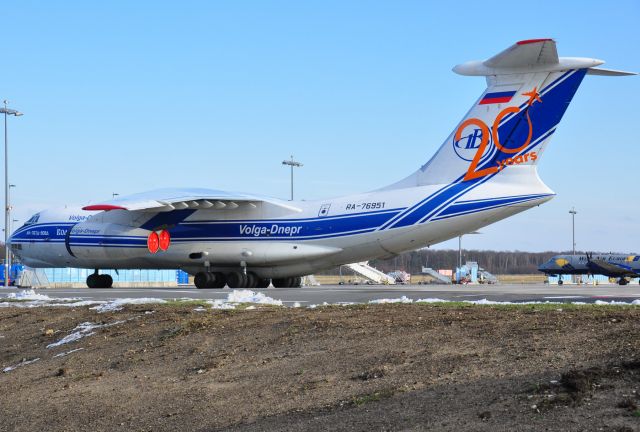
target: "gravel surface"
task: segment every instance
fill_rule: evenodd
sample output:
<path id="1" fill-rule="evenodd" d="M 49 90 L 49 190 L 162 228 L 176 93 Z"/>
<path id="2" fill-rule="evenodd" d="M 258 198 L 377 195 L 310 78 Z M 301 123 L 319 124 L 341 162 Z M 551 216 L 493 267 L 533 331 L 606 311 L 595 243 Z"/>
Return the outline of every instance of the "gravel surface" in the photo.
<path id="1" fill-rule="evenodd" d="M 214 310 L 192 304 L 126 305 L 123 310 L 103 313 L 84 307 L 18 309 L 11 307 L 0 309 L 0 383 L 0 431 L 217 430 L 355 430 L 531 431 L 640 430 L 640 308 L 616 306 L 477 306 L 409 304 L 339 306 L 308 309 L 259 306 L 250 310 Z"/>

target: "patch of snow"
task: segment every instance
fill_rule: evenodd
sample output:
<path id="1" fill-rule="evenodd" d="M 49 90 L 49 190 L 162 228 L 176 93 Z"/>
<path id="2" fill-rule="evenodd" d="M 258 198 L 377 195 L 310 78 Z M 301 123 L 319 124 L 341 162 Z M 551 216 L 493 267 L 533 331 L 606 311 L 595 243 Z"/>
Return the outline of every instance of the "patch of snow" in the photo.
<path id="1" fill-rule="evenodd" d="M 384 299 L 372 300 L 367 303 L 372 304 L 406 303 L 444 303 L 457 302 L 459 301 L 436 298 L 428 298 L 415 300 L 415 301 L 403 295 L 402 297 L 394 299 Z M 563 303 L 544 301 L 519 302 L 497 301 L 490 300 L 486 299 L 474 300 L 463 300 L 458 302 L 477 305 L 517 305 L 540 304 L 561 304 Z"/>
<path id="2" fill-rule="evenodd" d="M 484 299 L 476 300 L 472 300 L 464 301 L 471 304 L 480 305 L 496 305 L 517 304 L 513 302 L 495 301 L 489 300 L 485 298 Z M 523 302 L 519 304 L 532 304 L 549 303 L 551 302 Z"/>
<path id="3" fill-rule="evenodd" d="M 207 301 L 208 304 L 211 305 L 212 309 L 218 309 L 227 310 L 234 309 L 239 304 L 244 303 L 248 303 L 264 305 L 270 305 L 283 306 L 283 302 L 281 300 L 277 300 L 267 296 L 263 293 L 245 289 L 235 290 L 230 292 L 225 300 L 219 299 Z M 256 308 L 250 306 L 245 309 Z"/>
<path id="4" fill-rule="evenodd" d="M 13 366 L 8 366 L 3 369 L 3 373 L 7 373 L 19 367 L 34 363 L 40 360 L 40 358 L 36 358 L 29 360 L 25 360 Z"/>
<path id="5" fill-rule="evenodd" d="M 301 307 L 301 306 L 300 302 L 294 302 L 292 306 L 290 307 L 297 308 Z"/>
<path id="6" fill-rule="evenodd" d="M 204 312 L 207 310 L 204 307 L 200 306 L 198 307 L 193 309 L 194 312 Z"/>
<path id="7" fill-rule="evenodd" d="M 426 298 L 424 299 L 420 299 L 416 300 L 416 303 L 438 303 L 449 302 L 451 301 L 437 298 Z"/>
<path id="8" fill-rule="evenodd" d="M 10 293 L 5 297 L 0 297 L 0 307 L 34 308 L 37 307 L 77 307 L 105 303 L 102 301 L 84 300 L 81 298 L 64 298 L 52 297 L 42 294 L 38 294 L 32 289 L 25 289 L 14 293 Z M 7 299 L 9 301 L 3 301 L 3 299 Z"/>
<path id="9" fill-rule="evenodd" d="M 75 352 L 80 351 L 85 349 L 81 347 L 65 352 L 59 353 L 53 356 L 55 358 L 59 357 L 63 357 Z"/>
<path id="10" fill-rule="evenodd" d="M 249 306 L 244 309 L 246 310 L 253 310 L 257 308 L 254 306 Z"/>
<path id="11" fill-rule="evenodd" d="M 53 348 L 76 341 L 82 338 L 90 336 L 95 334 L 94 329 L 113 326 L 124 322 L 126 321 L 116 321 L 116 322 L 104 324 L 96 324 L 88 322 L 81 323 L 73 329 L 71 333 L 60 340 L 56 342 L 50 344 L 45 347 L 48 349 Z"/>
<path id="12" fill-rule="evenodd" d="M 272 298 L 267 296 L 261 292 L 256 292 L 249 290 L 244 289 L 240 290 L 234 290 L 229 293 L 227 298 L 227 302 L 236 303 L 250 303 L 263 304 L 283 306 L 282 300 L 276 300 Z"/>
<path id="13" fill-rule="evenodd" d="M 73 299 L 69 299 L 73 301 L 65 301 L 61 303 L 52 303 L 40 306 L 61 307 L 78 307 L 85 306 L 100 305 L 106 303 L 105 301 L 84 300 L 80 300 L 76 301 Z M 59 298 L 55 300 L 60 300 Z"/>
<path id="14" fill-rule="evenodd" d="M 369 304 L 380 304 L 401 303 L 413 303 L 413 300 L 403 295 L 401 298 L 391 299 L 381 299 L 373 300 L 369 301 Z"/>
<path id="15" fill-rule="evenodd" d="M 8 299 L 19 300 L 31 300 L 50 301 L 54 299 L 46 295 L 41 294 L 37 294 L 33 289 L 26 289 L 13 293 L 9 293 L 7 296 Z"/>
<path id="16" fill-rule="evenodd" d="M 205 302 L 210 305 L 212 309 L 216 309 L 227 310 L 235 309 L 235 305 L 227 302 L 224 300 L 208 300 L 210 301 Z"/>
<path id="17" fill-rule="evenodd" d="M 166 300 L 158 298 L 121 298 L 90 308 L 93 310 L 95 310 L 99 313 L 111 312 L 116 311 L 123 309 L 124 305 L 131 304 L 135 304 L 166 303 Z"/>
<path id="18" fill-rule="evenodd" d="M 639 300 L 635 300 L 631 302 L 613 301 L 615 300 L 613 300 L 609 302 L 600 300 L 596 300 L 595 303 L 597 305 L 640 305 L 640 301 Z"/>

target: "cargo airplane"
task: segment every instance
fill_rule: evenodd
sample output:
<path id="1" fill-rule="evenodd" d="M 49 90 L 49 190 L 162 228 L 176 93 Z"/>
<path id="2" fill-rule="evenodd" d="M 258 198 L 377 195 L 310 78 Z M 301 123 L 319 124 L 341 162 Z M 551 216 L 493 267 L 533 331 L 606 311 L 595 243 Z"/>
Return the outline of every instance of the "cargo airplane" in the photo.
<path id="1" fill-rule="evenodd" d="M 556 255 L 537 269 L 542 272 L 548 275 L 558 276 L 566 274 L 573 275 L 603 275 L 612 278 L 618 278 L 618 284 L 625 285 L 628 283 L 628 278 L 636 278 L 640 277 L 640 255 L 614 254 L 600 254 L 586 253 L 588 254 L 564 255 Z M 562 279 L 559 277 L 558 284 L 562 285 Z"/>
<path id="2" fill-rule="evenodd" d="M 337 198 L 314 201 L 286 201 L 250 194 L 204 189 L 165 189 L 122 197 L 83 207 L 45 210 L 35 215 L 13 233 L 10 239 L 11 250 L 29 267 L 71 267 L 96 269 L 87 279 L 87 285 L 94 288 L 111 287 L 113 278 L 99 270 L 140 268 L 157 269 L 181 269 L 193 275 L 197 288 L 248 287 L 253 288 L 301 286 L 301 276 L 343 264 L 387 257 L 435 244 L 478 229 L 548 201 L 555 195 L 538 177 L 537 165 L 577 89 L 586 75 L 620 76 L 633 73 L 598 68 L 604 61 L 588 58 L 558 57 L 555 40 L 550 39 L 522 40 L 487 60 L 469 62 L 455 66 L 452 70 L 461 75 L 486 77 L 487 87 L 429 161 L 403 180 L 371 192 Z"/>

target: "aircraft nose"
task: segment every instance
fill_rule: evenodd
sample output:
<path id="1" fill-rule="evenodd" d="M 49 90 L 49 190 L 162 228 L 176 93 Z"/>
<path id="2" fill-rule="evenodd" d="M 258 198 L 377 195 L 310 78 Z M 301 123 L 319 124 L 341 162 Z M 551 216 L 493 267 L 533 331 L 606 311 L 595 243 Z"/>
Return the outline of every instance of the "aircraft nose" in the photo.
<path id="1" fill-rule="evenodd" d="M 542 264 L 537 268 L 542 271 L 545 270 L 550 270 L 554 269 L 554 264 L 553 259 Z"/>

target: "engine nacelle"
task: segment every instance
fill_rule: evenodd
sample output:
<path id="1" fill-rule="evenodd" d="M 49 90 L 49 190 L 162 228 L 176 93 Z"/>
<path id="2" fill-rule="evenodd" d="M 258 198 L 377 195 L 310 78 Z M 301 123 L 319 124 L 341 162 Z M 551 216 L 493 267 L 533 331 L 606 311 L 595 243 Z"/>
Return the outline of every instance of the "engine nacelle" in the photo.
<path id="1" fill-rule="evenodd" d="M 74 225 L 67 235 L 64 242 L 69 253 L 77 258 L 85 260 L 102 260 L 106 258 L 113 261 L 125 261 L 134 258 L 141 258 L 149 255 L 147 248 L 145 236 L 148 234 L 148 230 L 117 224 L 85 222 Z"/>

